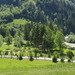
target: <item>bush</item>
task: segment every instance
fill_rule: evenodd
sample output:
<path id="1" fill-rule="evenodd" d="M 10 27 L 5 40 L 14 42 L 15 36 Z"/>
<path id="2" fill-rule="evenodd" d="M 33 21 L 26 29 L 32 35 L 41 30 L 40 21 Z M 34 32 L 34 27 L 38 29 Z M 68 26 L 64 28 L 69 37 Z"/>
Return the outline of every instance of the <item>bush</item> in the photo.
<path id="1" fill-rule="evenodd" d="M 38 49 L 36 49 L 34 50 L 35 56 L 37 58 Z"/>
<path id="2" fill-rule="evenodd" d="M 32 61 L 34 60 L 32 55 L 31 55 L 29 60 Z"/>
<path id="3" fill-rule="evenodd" d="M 40 57 L 43 57 L 42 50 L 40 53 Z"/>
<path id="4" fill-rule="evenodd" d="M 64 57 L 64 51 L 62 50 L 60 50 L 60 57 Z"/>
<path id="5" fill-rule="evenodd" d="M 21 54 L 20 53 L 19 60 L 22 60 L 23 59 Z"/>
<path id="6" fill-rule="evenodd" d="M 68 62 L 71 62 L 70 58 L 69 60 L 68 58 Z"/>
<path id="7" fill-rule="evenodd" d="M 53 54 L 54 56 L 59 58 L 59 54 L 60 56 L 59 52 L 55 51 Z"/>
<path id="8" fill-rule="evenodd" d="M 43 57 L 43 55 L 44 54 L 40 53 L 40 57 Z"/>
<path id="9" fill-rule="evenodd" d="M 52 60 L 55 64 L 56 63 L 59 61 L 57 61 L 57 57 L 55 55 Z"/>
<path id="10" fill-rule="evenodd" d="M 31 61 L 35 60 L 33 58 L 32 51 L 29 52 L 30 56 L 29 60 Z"/>
<path id="11" fill-rule="evenodd" d="M 5 55 L 8 55 L 9 52 L 7 51 L 5 51 Z"/>
<path id="12" fill-rule="evenodd" d="M 48 58 L 52 57 L 51 56 L 50 50 L 46 51 L 48 52 Z"/>
<path id="13" fill-rule="evenodd" d="M 30 42 L 28 41 L 26 42 L 27 46 L 30 46 Z"/>
<path id="14" fill-rule="evenodd" d="M 64 61 L 64 59 L 62 57 L 61 60 L 62 64 Z"/>
<path id="15" fill-rule="evenodd" d="M 74 55 L 72 51 L 68 51 L 67 54 L 67 56 L 70 58 L 68 59 L 72 59 L 74 56 Z"/>

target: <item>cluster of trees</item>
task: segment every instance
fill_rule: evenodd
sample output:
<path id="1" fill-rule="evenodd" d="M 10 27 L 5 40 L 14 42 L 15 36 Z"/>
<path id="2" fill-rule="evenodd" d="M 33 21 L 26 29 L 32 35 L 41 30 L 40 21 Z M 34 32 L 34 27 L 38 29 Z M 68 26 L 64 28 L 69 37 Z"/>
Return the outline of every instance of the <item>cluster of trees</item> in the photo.
<path id="1" fill-rule="evenodd" d="M 62 32 L 63 31 L 58 30 L 58 28 L 56 24 L 55 26 L 51 20 L 47 25 L 45 25 L 41 23 L 32 23 L 32 27 L 31 25 L 25 25 L 24 32 L 24 39 L 32 42 L 32 44 L 36 47 L 40 46 L 38 45 L 42 45 L 46 46 L 47 49 L 52 49 L 56 47 L 59 47 L 57 48 L 62 49 L 64 45 L 64 36 Z"/>
<path id="2" fill-rule="evenodd" d="M 20 26 L 16 28 L 13 26 L 8 26 L 10 27 L 3 25 L 1 25 L 0 28 L 1 32 L 0 33 L 5 39 L 5 42 L 6 40 L 7 44 L 11 44 L 13 38 L 14 40 L 15 47 L 16 46 L 20 46 L 20 43 L 22 45 L 24 40 L 29 41 L 30 41 L 30 42 L 34 47 L 38 47 L 40 45 L 46 45 L 46 48 L 52 49 L 56 47 L 59 47 L 59 49 L 63 48 L 64 40 L 64 36 L 62 32 L 62 31 L 59 30 L 56 24 L 55 26 L 51 20 L 50 22 L 46 24 L 38 23 L 33 22 L 25 24 L 26 25 L 18 25 Z"/>
<path id="3" fill-rule="evenodd" d="M 44 24 L 45 23 L 46 23 L 51 19 L 52 19 L 54 23 L 58 25 L 58 27 L 62 29 L 64 33 L 65 34 L 69 33 L 71 31 L 75 33 L 74 29 L 75 29 L 74 21 L 75 19 L 74 20 L 75 14 L 74 16 L 75 12 L 75 5 L 73 0 L 67 0 L 69 1 L 65 0 L 31 0 L 33 1 L 27 0 L 11 0 L 13 1 L 7 0 L 1 0 L 0 3 L 0 23 L 5 23 L 13 21 L 13 19 L 18 18 L 23 18 L 28 19 L 35 22 L 40 22 Z"/>

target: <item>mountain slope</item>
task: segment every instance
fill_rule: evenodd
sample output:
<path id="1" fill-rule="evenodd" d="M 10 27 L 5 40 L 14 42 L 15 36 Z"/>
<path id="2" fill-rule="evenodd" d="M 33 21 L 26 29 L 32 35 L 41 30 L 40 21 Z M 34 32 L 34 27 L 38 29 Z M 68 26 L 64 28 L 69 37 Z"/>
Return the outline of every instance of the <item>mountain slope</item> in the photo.
<path id="1" fill-rule="evenodd" d="M 60 29 L 62 29 L 65 34 L 69 33 L 70 32 L 74 32 L 75 34 L 75 23 L 74 25 L 75 17 L 74 19 L 75 15 L 75 5 L 73 1 L 74 0 L 0 0 L 0 9 L 1 7 L 0 12 L 0 23 L 7 23 L 13 21 L 13 19 L 23 18 L 28 19 L 31 21 L 38 22 L 46 23 L 51 20 L 53 20 L 54 23 L 57 24 Z"/>

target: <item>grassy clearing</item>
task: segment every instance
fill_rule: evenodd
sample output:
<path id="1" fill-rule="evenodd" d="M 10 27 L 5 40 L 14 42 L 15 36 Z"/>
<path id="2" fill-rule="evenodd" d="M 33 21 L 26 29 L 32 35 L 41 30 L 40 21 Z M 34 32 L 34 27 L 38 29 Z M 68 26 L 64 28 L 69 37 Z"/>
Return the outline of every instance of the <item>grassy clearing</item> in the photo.
<path id="1" fill-rule="evenodd" d="M 2 43 L 4 44 L 0 47 L 0 50 L 4 50 L 8 49 L 13 50 L 15 48 L 13 44 L 9 45 L 9 47 L 6 43 Z"/>
<path id="2" fill-rule="evenodd" d="M 8 23 L 7 25 L 16 24 L 20 24 L 18 25 L 22 24 L 26 24 L 28 21 L 24 19 L 14 19 L 13 22 Z"/>
<path id="3" fill-rule="evenodd" d="M 75 63 L 66 63 L 68 62 L 62 63 L 53 63 L 50 61 L 40 60 L 36 60 L 31 62 L 27 59 L 25 59 L 21 61 L 16 59 L 4 58 L 0 58 L 0 65 L 1 63 L 0 68 L 0 75 L 74 75 L 75 73 L 75 66 L 74 68 L 75 64 Z"/>

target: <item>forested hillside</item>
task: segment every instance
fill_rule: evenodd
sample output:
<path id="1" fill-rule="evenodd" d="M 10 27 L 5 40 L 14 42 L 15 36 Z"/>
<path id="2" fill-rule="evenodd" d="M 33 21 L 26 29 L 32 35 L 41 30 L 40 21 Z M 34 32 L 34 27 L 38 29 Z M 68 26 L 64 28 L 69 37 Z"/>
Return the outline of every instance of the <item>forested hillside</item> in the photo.
<path id="1" fill-rule="evenodd" d="M 70 32 L 74 32 L 75 34 L 74 28 L 75 30 L 75 22 L 74 24 L 75 18 L 75 7 L 74 0 L 0 0 L 0 24 L 5 23 L 7 23 L 13 21 L 15 19 L 24 18 L 22 19 L 27 19 L 31 21 L 37 22 L 41 22 L 41 23 L 45 24 L 49 21 L 51 20 L 55 23 L 53 24 L 57 24 L 60 29 L 62 29 L 65 34 L 69 33 Z"/>

